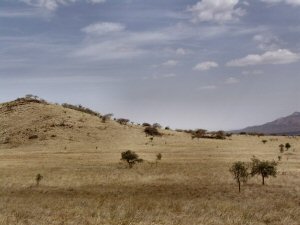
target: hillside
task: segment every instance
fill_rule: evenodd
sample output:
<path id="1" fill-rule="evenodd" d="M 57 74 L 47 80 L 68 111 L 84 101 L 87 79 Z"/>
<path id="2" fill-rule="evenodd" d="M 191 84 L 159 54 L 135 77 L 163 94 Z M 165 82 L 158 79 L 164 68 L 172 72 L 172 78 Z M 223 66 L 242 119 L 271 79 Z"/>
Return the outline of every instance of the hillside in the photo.
<path id="1" fill-rule="evenodd" d="M 0 148 L 12 148 L 22 146 L 53 146 L 57 145 L 60 148 L 72 145 L 81 146 L 94 146 L 94 148 L 104 146 L 108 149 L 114 148 L 118 148 L 122 146 L 128 146 L 132 143 L 139 144 L 139 142 L 144 143 L 146 139 L 142 127 L 131 125 L 122 125 L 112 120 L 103 123 L 99 117 L 75 110 L 67 108 L 54 104 L 50 104 L 46 102 L 33 99 L 28 99 L 22 98 L 11 102 L 0 104 Z"/>
<path id="2" fill-rule="evenodd" d="M 261 125 L 248 127 L 244 129 L 236 131 L 234 132 L 246 132 L 250 133 L 251 132 L 269 134 L 274 134 L 295 135 L 300 135 L 300 112 L 296 112 L 286 117 L 283 117 L 268 123 Z"/>

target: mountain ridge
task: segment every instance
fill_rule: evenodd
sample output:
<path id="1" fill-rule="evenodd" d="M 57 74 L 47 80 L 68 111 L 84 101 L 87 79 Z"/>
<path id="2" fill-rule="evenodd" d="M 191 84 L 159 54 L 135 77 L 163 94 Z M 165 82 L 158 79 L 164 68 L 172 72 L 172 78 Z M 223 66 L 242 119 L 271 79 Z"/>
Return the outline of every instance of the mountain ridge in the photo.
<path id="1" fill-rule="evenodd" d="M 262 133 L 267 134 L 288 135 L 300 135 L 300 113 L 299 111 L 295 111 L 295 112 L 287 116 L 278 118 L 278 119 L 266 123 L 261 125 L 251 126 L 247 127 L 243 129 L 232 131 L 235 133 L 239 133 L 243 132 L 250 133 Z"/>

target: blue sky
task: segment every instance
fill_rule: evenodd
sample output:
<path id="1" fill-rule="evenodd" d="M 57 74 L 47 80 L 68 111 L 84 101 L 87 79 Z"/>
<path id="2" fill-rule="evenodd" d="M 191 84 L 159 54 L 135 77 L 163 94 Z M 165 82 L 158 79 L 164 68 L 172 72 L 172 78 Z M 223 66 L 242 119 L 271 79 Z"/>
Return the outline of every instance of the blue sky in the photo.
<path id="1" fill-rule="evenodd" d="M 103 113 L 113 112 L 116 117 L 125 117 L 137 122 L 156 122 L 176 128 L 204 128 L 212 130 L 242 128 L 246 126 L 263 123 L 300 110 L 300 75 L 300 0 L 294 0 L 150 0 L 0 0 L 0 102 L 7 101 L 31 93 L 53 102 L 81 104 Z"/>

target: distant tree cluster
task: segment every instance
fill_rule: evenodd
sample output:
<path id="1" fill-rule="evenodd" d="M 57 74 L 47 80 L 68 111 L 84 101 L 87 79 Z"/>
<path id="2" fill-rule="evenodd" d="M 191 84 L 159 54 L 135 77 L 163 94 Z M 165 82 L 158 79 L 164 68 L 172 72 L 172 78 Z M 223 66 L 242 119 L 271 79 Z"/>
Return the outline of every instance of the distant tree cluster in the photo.
<path id="1" fill-rule="evenodd" d="M 229 170 L 237 184 L 238 184 L 239 192 L 241 191 L 241 182 L 246 183 L 250 177 L 259 176 L 261 176 L 262 180 L 262 185 L 265 185 L 265 179 L 271 176 L 276 177 L 277 173 L 277 167 L 278 163 L 274 161 L 270 161 L 260 160 L 254 156 L 253 157 L 250 163 L 238 161 L 233 163 Z"/>

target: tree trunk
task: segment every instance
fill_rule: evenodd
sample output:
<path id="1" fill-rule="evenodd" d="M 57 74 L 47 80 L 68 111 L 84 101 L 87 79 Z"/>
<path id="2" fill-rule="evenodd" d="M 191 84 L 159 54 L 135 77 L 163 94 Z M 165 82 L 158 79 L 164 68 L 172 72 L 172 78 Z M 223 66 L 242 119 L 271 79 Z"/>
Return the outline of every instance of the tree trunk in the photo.
<path id="1" fill-rule="evenodd" d="M 239 180 L 238 182 L 239 188 L 239 194 L 241 190 L 241 185 Z"/>
<path id="2" fill-rule="evenodd" d="M 265 185 L 264 178 L 266 177 L 262 176 L 262 185 Z"/>

